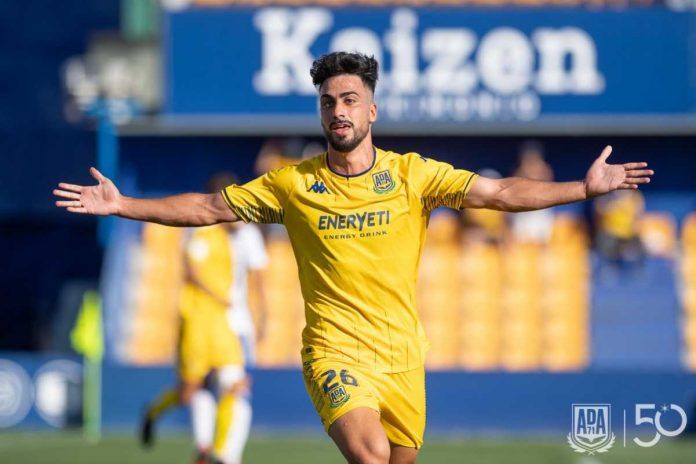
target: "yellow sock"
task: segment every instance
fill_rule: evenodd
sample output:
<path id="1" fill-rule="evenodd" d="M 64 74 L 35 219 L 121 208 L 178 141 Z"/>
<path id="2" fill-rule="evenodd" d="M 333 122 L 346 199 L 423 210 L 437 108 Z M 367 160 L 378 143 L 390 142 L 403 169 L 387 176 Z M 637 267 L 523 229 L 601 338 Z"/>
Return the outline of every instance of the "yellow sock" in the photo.
<path id="1" fill-rule="evenodd" d="M 214 442 L 214 450 L 216 455 L 220 456 L 224 449 L 229 431 L 230 428 L 233 422 L 233 410 L 235 402 L 235 394 L 230 392 L 225 392 L 221 397 L 218 403 L 216 418 L 216 428 Z"/>
<path id="2" fill-rule="evenodd" d="M 162 393 L 152 405 L 148 409 L 147 415 L 152 420 L 156 420 L 165 412 L 170 409 L 179 405 L 179 396 L 176 389 L 171 389 Z"/>

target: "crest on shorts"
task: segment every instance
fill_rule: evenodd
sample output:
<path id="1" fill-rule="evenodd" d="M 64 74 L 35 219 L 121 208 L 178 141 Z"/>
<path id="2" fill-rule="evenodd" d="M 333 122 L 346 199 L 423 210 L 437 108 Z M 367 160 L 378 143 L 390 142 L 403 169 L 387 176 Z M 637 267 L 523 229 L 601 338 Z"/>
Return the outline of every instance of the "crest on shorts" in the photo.
<path id="1" fill-rule="evenodd" d="M 329 397 L 330 401 L 330 408 L 336 408 L 340 406 L 346 402 L 350 399 L 350 395 L 346 391 L 343 385 L 339 384 L 328 392 Z"/>
<path id="2" fill-rule="evenodd" d="M 384 194 L 389 192 L 393 190 L 396 185 L 393 179 L 389 170 L 385 170 L 372 174 L 374 186 L 373 188 L 376 193 L 380 194 Z"/>
<path id="3" fill-rule="evenodd" d="M 614 445 L 615 437 L 611 430 L 611 404 L 572 404 L 572 429 L 567 438 L 568 443 L 574 451 L 581 453 L 587 452 L 591 455 L 595 453 L 602 453 L 607 451 Z"/>

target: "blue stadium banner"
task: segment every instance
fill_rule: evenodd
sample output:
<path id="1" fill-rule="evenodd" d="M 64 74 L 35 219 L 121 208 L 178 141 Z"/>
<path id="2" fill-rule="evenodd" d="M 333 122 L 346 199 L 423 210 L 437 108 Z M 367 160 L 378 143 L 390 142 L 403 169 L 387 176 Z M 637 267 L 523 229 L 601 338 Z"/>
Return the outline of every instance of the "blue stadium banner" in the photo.
<path id="1" fill-rule="evenodd" d="M 653 9 L 587 11 L 582 9 L 484 9 L 431 7 L 425 8 L 295 7 L 275 6 L 258 8 L 194 8 L 167 12 L 165 32 L 166 62 L 165 116 L 172 118 L 227 118 L 240 124 L 316 126 L 317 99 L 308 71 L 314 58 L 333 50 L 358 50 L 376 56 L 382 65 L 377 97 L 382 125 L 388 128 L 457 127 L 480 124 L 513 125 L 593 124 L 604 127 L 620 124 L 679 125 L 694 129 L 696 118 L 696 14 Z"/>

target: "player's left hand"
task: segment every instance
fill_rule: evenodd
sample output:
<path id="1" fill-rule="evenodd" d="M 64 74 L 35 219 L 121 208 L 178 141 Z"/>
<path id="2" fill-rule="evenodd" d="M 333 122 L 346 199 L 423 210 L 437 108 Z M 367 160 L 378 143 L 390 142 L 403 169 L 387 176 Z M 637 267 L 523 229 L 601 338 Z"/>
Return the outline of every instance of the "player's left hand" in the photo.
<path id="1" fill-rule="evenodd" d="M 585 189 L 587 198 L 593 197 L 621 189 L 637 189 L 640 184 L 645 184 L 650 182 L 650 177 L 655 173 L 651 170 L 644 168 L 648 167 L 646 162 L 635 162 L 613 165 L 606 162 L 612 151 L 612 146 L 606 146 L 600 155 L 592 164 L 586 175 L 585 181 Z"/>

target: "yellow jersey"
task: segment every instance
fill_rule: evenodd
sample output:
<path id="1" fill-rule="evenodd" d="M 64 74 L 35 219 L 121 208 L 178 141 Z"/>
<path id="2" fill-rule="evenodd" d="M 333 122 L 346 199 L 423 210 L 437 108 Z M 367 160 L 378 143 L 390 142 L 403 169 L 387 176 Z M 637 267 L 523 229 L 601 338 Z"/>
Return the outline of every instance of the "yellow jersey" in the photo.
<path id="1" fill-rule="evenodd" d="M 432 209 L 442 206 L 460 209 L 476 175 L 468 171 L 454 169 L 451 165 L 425 158 L 415 153 L 403 155 L 375 148 L 372 166 L 365 172 L 350 176 L 335 173 L 328 164 L 326 152 L 296 165 L 276 169 L 242 186 L 232 185 L 220 192 L 228 205 L 244 222 L 281 223 L 287 228 L 298 266 L 305 307 L 306 324 L 302 336 L 302 358 L 304 362 L 319 358 L 345 359 L 380 372 L 395 373 L 422 367 L 428 344 L 415 307 L 415 284 L 429 216 Z"/>
<path id="2" fill-rule="evenodd" d="M 184 258 L 188 266 L 202 284 L 220 298 L 227 299 L 233 282 L 233 251 L 230 245 L 228 232 L 221 224 L 194 229 L 185 244 L 184 249 Z M 227 307 L 198 286 L 185 281 L 182 291 L 180 307 L 182 318 L 196 318 L 216 320 L 225 320 Z"/>

